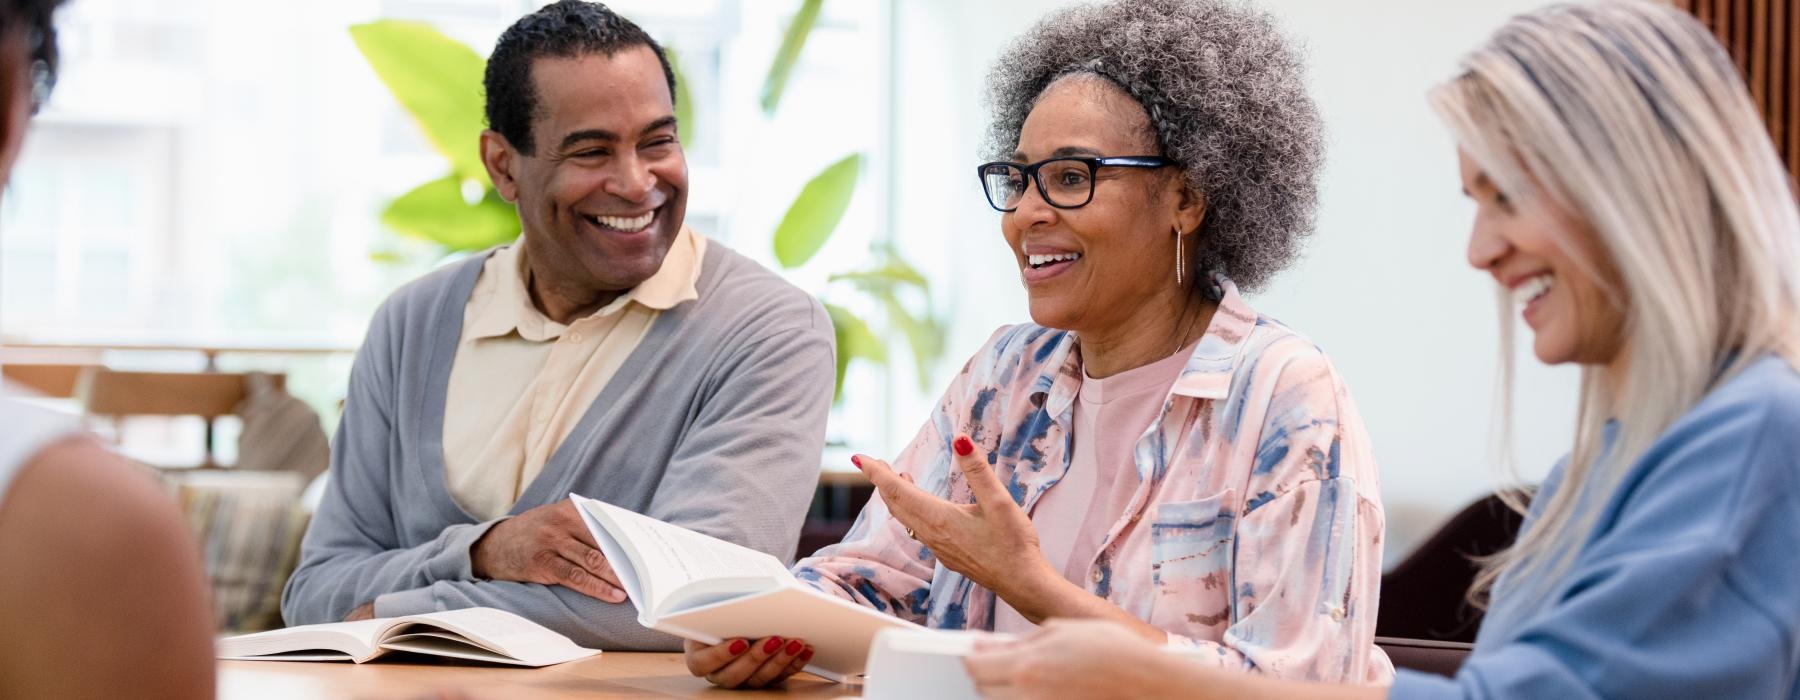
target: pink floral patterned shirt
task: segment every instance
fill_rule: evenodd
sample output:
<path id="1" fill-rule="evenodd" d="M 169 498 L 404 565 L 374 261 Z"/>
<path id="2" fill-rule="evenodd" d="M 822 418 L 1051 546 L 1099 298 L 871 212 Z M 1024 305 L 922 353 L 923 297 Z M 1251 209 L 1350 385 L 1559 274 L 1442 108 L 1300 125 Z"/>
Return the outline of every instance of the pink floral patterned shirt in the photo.
<path id="1" fill-rule="evenodd" d="M 1081 586 L 1170 634 L 1171 643 L 1202 647 L 1217 664 L 1298 680 L 1374 683 L 1391 680 L 1393 667 L 1374 643 L 1384 523 L 1376 463 L 1363 425 L 1339 376 L 1321 350 L 1291 329 L 1250 309 L 1229 279 L 1215 279 L 1221 301 L 1204 335 L 1134 450 L 1136 489 L 1123 515 L 1113 523 Z M 892 465 L 923 488 L 953 502 L 972 503 L 970 490 L 954 466 L 950 442 L 962 431 L 988 451 L 998 477 L 1028 514 L 1069 468 L 1071 410 L 1083 377 L 1075 334 L 1024 324 L 1000 329 L 955 377 L 933 414 Z M 993 629 L 996 595 L 943 566 L 893 518 L 879 497 L 870 502 L 845 540 L 795 564 L 795 575 L 825 591 L 936 629 Z"/>

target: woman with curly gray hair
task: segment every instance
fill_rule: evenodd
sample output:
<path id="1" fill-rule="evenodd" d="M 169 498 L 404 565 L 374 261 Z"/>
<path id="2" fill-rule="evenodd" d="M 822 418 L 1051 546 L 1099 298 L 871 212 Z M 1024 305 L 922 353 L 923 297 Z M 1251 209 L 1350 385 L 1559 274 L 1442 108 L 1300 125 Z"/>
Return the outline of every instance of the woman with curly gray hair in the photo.
<path id="1" fill-rule="evenodd" d="M 1356 408 L 1328 359 L 1306 338 L 1251 309 L 1238 290 L 1262 285 L 1292 259 L 1311 224 L 1320 154 L 1319 117 L 1303 86 L 1302 62 L 1267 15 L 1227 0 L 1117 0 L 1051 14 L 1008 48 L 991 74 L 993 161 L 977 172 L 1019 268 L 1034 322 L 1000 329 L 956 377 L 925 427 L 892 464 L 859 454 L 854 460 L 879 491 L 845 539 L 796 564 L 796 576 L 827 593 L 933 628 L 1026 632 L 1049 618 L 1091 618 L 1121 622 L 1147 641 L 1193 647 L 1204 663 L 1306 680 L 1376 682 L 1390 678 L 1393 668 L 1373 643 L 1383 524 L 1375 462 Z M 689 669 L 719 685 L 756 687 L 778 682 L 804 665 L 812 652 L 803 640 L 761 639 L 688 646 Z"/>

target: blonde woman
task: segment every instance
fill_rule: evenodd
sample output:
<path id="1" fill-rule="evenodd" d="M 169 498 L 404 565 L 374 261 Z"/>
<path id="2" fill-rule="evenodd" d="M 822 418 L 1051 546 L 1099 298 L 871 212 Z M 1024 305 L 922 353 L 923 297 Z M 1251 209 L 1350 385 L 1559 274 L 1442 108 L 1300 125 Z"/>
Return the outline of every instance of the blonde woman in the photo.
<path id="1" fill-rule="evenodd" d="M 1701 25 L 1679 11 L 1647 1 L 1551 7 L 1517 18 L 1465 60 L 1465 74 L 1434 91 L 1432 100 L 1460 143 L 1463 186 L 1478 207 L 1468 250 L 1470 264 L 1494 277 L 1534 334 L 1534 353 L 1545 363 L 1580 363 L 1585 375 L 1573 450 L 1541 488 L 1516 546 L 1492 561 L 1477 590 L 1491 586 L 1491 604 L 1474 651 L 1455 679 L 1401 672 L 1391 687 L 1308 686 L 1202 668 L 1168 655 L 1116 628 L 1093 623 L 1058 624 L 1018 644 L 986 650 L 967 665 L 990 697 L 1114 695 L 1128 696 L 1377 698 L 1800 697 L 1800 588 L 1792 584 L 1800 540 L 1800 326 L 1800 219 L 1782 166 L 1727 56 Z"/>

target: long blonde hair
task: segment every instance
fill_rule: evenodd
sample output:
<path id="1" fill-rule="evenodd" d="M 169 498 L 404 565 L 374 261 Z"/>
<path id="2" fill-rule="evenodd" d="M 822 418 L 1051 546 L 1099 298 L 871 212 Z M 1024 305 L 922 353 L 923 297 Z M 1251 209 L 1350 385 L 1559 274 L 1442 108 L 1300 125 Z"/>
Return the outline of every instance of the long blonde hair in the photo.
<path id="1" fill-rule="evenodd" d="M 1625 311 L 1622 347 L 1629 359 L 1623 374 L 1609 378 L 1603 368 L 1588 365 L 1583 371 L 1574 442 L 1560 484 L 1513 546 L 1487 560 L 1470 595 L 1478 598 L 1497 582 L 1518 605 L 1542 606 L 1595 528 L 1600 511 L 1632 463 L 1708 390 L 1767 353 L 1799 359 L 1800 223 L 1790 182 L 1755 107 L 1728 56 L 1699 21 L 1671 7 L 1653 2 L 1619 0 L 1554 6 L 1516 17 L 1463 60 L 1463 74 L 1433 90 L 1429 98 L 1461 147 L 1501 190 L 1518 201 L 1542 196 L 1588 223 L 1607 261 L 1584 256 L 1571 231 L 1556 231 L 1558 245 L 1588 273 L 1610 264 L 1619 282 L 1602 290 Z M 1510 417 L 1512 318 L 1503 310 L 1503 419 Z"/>

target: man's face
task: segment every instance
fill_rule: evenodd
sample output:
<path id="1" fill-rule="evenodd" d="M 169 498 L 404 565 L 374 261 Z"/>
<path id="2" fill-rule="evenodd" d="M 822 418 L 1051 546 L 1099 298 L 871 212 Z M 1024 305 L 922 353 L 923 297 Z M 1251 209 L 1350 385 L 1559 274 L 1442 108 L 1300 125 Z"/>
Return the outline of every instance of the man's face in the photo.
<path id="1" fill-rule="evenodd" d="M 636 46 L 609 56 L 603 54 L 537 59 L 530 69 L 538 104 L 532 120 L 533 155 L 522 155 L 492 131 L 484 136 L 484 153 L 501 195 L 516 204 L 522 223 L 527 254 L 540 283 L 551 285 L 570 297 L 602 296 L 631 289 L 657 272 L 684 221 L 688 170 L 677 134 L 673 103 L 660 62 L 649 46 Z"/>

